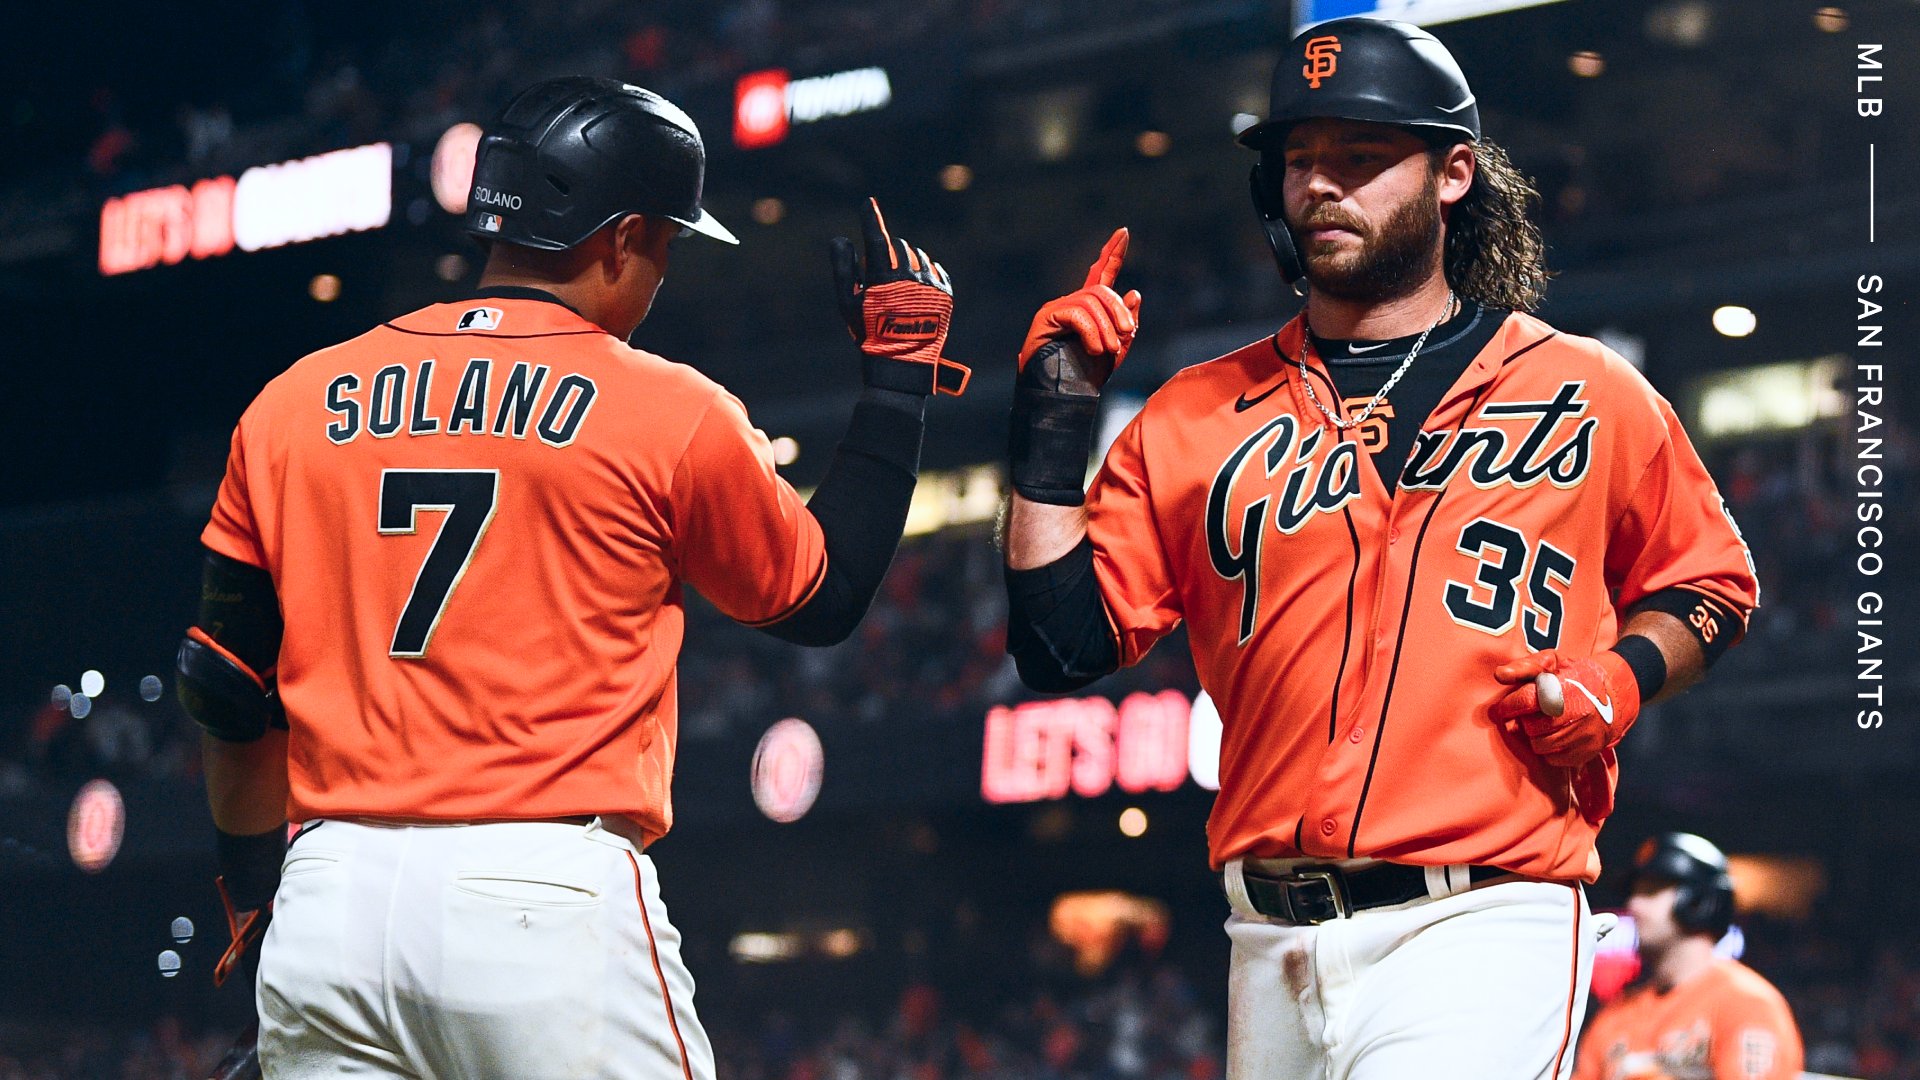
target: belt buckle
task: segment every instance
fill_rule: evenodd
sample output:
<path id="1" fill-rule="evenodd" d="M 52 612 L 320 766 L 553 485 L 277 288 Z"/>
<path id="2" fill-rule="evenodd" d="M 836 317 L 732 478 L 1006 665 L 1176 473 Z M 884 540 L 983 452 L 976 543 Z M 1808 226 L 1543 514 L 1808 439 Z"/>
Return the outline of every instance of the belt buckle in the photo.
<path id="1" fill-rule="evenodd" d="M 1352 915 L 1351 903 L 1341 875 L 1336 869 L 1295 870 L 1279 881 L 1284 889 L 1290 914 L 1294 922 L 1317 926 L 1336 918 L 1346 918 Z M 1307 907 L 1310 903 L 1317 909 L 1309 913 Z M 1315 895 L 1322 886 L 1325 894 Z"/>

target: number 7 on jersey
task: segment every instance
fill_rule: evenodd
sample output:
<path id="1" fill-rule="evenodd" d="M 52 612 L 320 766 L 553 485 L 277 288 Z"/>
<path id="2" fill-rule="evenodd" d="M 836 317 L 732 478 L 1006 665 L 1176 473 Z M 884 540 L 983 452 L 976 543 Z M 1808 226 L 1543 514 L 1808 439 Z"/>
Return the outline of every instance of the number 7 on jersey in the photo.
<path id="1" fill-rule="evenodd" d="M 378 532 L 382 535 L 410 535 L 417 531 L 417 515 L 422 510 L 446 512 L 446 516 L 421 567 L 395 629 L 389 655 L 398 658 L 423 658 L 453 590 L 463 577 L 496 509 L 499 481 L 499 470 L 439 470 L 383 469 L 379 497 Z"/>

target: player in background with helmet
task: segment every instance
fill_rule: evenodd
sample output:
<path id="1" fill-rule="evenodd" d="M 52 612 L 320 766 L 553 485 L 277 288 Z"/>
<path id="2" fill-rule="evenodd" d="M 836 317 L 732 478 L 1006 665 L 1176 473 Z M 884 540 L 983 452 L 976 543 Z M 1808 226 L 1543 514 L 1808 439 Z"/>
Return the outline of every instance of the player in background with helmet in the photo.
<path id="1" fill-rule="evenodd" d="M 820 646 L 846 639 L 864 614 L 898 545 L 915 481 L 928 396 L 963 389 L 967 370 L 942 358 L 953 300 L 946 271 L 886 229 L 876 204 L 866 212 L 864 256 L 842 238 L 832 252 L 842 310 L 862 355 L 865 388 L 818 492 L 803 506 L 737 399 L 700 373 L 625 344 L 654 301 L 677 233 L 733 239 L 701 206 L 705 149 L 687 114 L 654 93 L 606 79 L 564 78 L 527 89 L 489 126 L 478 151 L 467 228 L 491 247 L 478 292 L 461 302 L 432 305 L 302 359 L 263 390 L 240 420 L 209 527 L 201 615 L 180 650 L 179 681 L 186 710 L 207 729 L 204 755 L 223 878 L 241 949 L 272 904 L 258 975 L 261 1059 L 268 1077 L 355 1075 L 713 1080 L 713 1059 L 645 845 L 669 830 L 676 735 L 675 665 L 684 629 L 683 587 L 692 585 L 729 616 L 791 642 Z"/>
<path id="2" fill-rule="evenodd" d="M 1803 1043 L 1786 1000 L 1764 977 L 1737 960 L 1716 954 L 1715 945 L 1730 928 L 1734 907 L 1734 890 L 1724 854 L 1701 836 L 1671 833 L 1648 839 L 1638 853 L 1627 907 L 1637 930 L 1642 972 L 1623 994 L 1596 1015 L 1580 1042 L 1574 1080 L 1793 1080 L 1803 1069 Z"/>
<path id="3" fill-rule="evenodd" d="M 1134 662 L 1184 621 L 1200 681 L 1222 713 L 1220 785 L 1207 836 L 1232 909 L 1227 1075 L 1233 1080 L 1565 1079 L 1596 941 L 1581 887 L 1600 872 L 1593 841 L 1612 807 L 1618 744 L 1643 704 L 1688 685 L 1741 633 L 1758 592 L 1744 547 L 1670 406 L 1617 354 L 1530 316 L 1547 278 L 1526 181 L 1483 136 L 1467 79 L 1441 43 L 1410 24 L 1345 18 L 1309 28 L 1286 47 L 1274 75 L 1271 116 L 1240 136 L 1259 155 L 1253 196 L 1286 280 L 1307 285 L 1305 310 L 1272 336 L 1172 376 L 1117 438 L 1088 491 L 1082 491 L 1102 386 L 1138 331 L 1139 296 L 1114 291 L 1127 237 L 1116 233 L 1081 290 L 1042 308 L 1021 351 L 1013 416 L 1008 530 L 1009 646 L 1030 686 L 1060 693 Z"/>

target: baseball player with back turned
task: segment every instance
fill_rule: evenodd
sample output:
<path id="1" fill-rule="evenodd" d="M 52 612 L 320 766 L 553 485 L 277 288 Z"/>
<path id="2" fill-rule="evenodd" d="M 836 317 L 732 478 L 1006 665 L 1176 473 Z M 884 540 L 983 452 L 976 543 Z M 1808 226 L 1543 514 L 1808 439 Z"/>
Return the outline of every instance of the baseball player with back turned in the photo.
<path id="1" fill-rule="evenodd" d="M 865 388 L 821 486 L 806 505 L 775 471 L 770 446 L 732 395 L 694 370 L 625 345 L 653 302 L 677 234 L 734 238 L 700 207 L 705 154 L 694 122 L 660 95 L 610 80 L 566 77 L 527 89 L 488 128 L 479 148 L 466 227 L 490 247 L 480 290 L 465 302 L 432 305 L 303 359 L 268 385 L 240 419 L 205 542 L 203 609 L 179 656 L 183 703 L 204 728 L 207 783 L 238 946 L 256 934 L 272 901 L 257 977 L 261 1059 L 267 1077 L 372 1076 L 712 1080 L 715 1067 L 645 845 L 669 830 L 676 735 L 675 664 L 684 629 L 683 586 L 692 585 L 729 616 L 788 641 L 819 646 L 845 639 L 863 616 L 899 541 L 915 480 L 928 396 L 963 389 L 967 370 L 941 358 L 953 302 L 946 272 L 867 213 L 864 258 L 843 238 L 833 250 L 843 312 L 862 353 Z M 304 824 L 288 846 L 287 819 Z"/>
<path id="2" fill-rule="evenodd" d="M 1668 833 L 1646 840 L 1636 856 L 1628 908 L 1637 931 L 1641 973 L 1623 995 L 1598 1013 L 1580 1041 L 1574 1080 L 1793 1080 L 1802 1074 L 1803 1043 L 1787 1001 L 1762 975 L 1735 959 L 1716 954 L 1716 943 L 1728 932 L 1734 911 L 1734 888 L 1726 857 L 1714 844 L 1692 833 Z"/>
<path id="3" fill-rule="evenodd" d="M 1223 716 L 1219 791 L 1207 835 L 1232 908 L 1228 1072 L 1232 1080 L 1564 1079 L 1584 1004 L 1595 937 L 1581 887 L 1600 871 L 1593 840 L 1612 807 L 1618 744 L 1643 704 L 1686 686 L 1741 633 L 1758 590 L 1743 545 L 1671 408 L 1630 365 L 1595 341 L 1564 334 L 1530 315 L 1546 279 L 1526 181 L 1481 134 L 1475 98 L 1443 44 L 1405 23 L 1346 18 L 1311 28 L 1287 45 L 1274 75 L 1271 116 L 1239 137 L 1258 154 L 1252 193 L 1285 278 L 1310 285 L 1304 312 L 1272 336 L 1173 376 L 1123 431 L 1083 494 L 1100 389 L 1137 331 L 1138 296 L 1112 290 L 1128 238 L 1116 232 L 1081 290 L 1043 307 L 1021 352 L 1012 428 L 1013 499 L 1008 524 L 1009 650 L 1034 688 L 1066 692 L 1134 662 L 1184 620 L 1200 680 Z"/>

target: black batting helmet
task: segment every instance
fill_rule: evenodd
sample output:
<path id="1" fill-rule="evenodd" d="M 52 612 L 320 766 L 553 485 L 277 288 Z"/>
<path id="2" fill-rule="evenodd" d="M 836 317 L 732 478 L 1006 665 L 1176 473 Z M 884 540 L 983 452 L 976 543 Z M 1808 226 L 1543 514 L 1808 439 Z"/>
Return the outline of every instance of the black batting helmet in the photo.
<path id="1" fill-rule="evenodd" d="M 730 243 L 738 243 L 733 234 L 700 207 L 706 154 L 698 128 L 683 110 L 656 93 L 612 79 L 575 76 L 544 81 L 520 93 L 485 130 L 477 152 L 464 227 L 477 237 L 547 250 L 568 250 L 622 215 L 637 213 L 675 221 L 685 228 Z"/>
<path id="2" fill-rule="evenodd" d="M 1376 122 L 1408 128 L 1437 144 L 1479 140 L 1481 132 L 1477 101 L 1460 67 L 1443 44 L 1418 26 L 1389 20 L 1353 16 L 1321 23 L 1302 31 L 1285 48 L 1272 76 L 1269 116 L 1239 133 L 1240 144 L 1266 153 L 1279 151 L 1291 127 L 1307 119 L 1328 118 Z M 1283 276 L 1291 284 L 1306 272 L 1284 220 L 1277 175 L 1269 177 L 1261 164 L 1255 164 L 1251 177 L 1253 197 Z"/>
<path id="3" fill-rule="evenodd" d="M 1240 143 L 1256 150 L 1278 145 L 1293 124 L 1310 118 L 1334 118 L 1376 122 L 1414 128 L 1438 140 L 1471 141 L 1481 137 L 1477 101 L 1460 67 L 1445 46 L 1425 30 L 1403 22 L 1352 16 L 1311 26 L 1291 41 L 1275 69 L 1271 85 L 1269 117 L 1241 132 Z"/>
<path id="4" fill-rule="evenodd" d="M 1682 929 L 1712 934 L 1716 939 L 1726 933 L 1731 924 L 1734 911 L 1734 895 L 1727 857 L 1717 846 L 1697 835 L 1677 832 L 1658 835 L 1645 841 L 1636 854 L 1632 882 L 1636 886 L 1645 881 L 1674 884 L 1678 889 L 1672 913 Z"/>

